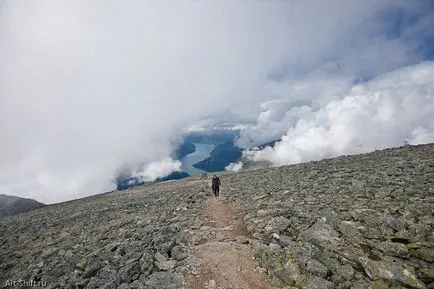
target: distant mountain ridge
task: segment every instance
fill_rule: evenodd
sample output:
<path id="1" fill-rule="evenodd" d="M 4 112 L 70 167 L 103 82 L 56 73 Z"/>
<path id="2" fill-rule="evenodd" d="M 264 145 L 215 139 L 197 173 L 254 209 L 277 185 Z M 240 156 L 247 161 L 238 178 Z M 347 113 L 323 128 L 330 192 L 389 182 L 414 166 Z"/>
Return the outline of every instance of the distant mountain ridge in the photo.
<path id="1" fill-rule="evenodd" d="M 175 171 L 164 177 L 157 178 L 155 181 L 149 181 L 147 182 L 135 177 L 130 177 L 126 179 L 118 179 L 116 182 L 116 189 L 119 190 L 123 190 L 137 186 L 143 185 L 146 184 L 150 184 L 159 182 L 163 182 L 171 180 L 176 180 L 188 177 L 191 176 L 187 173 L 182 171 Z"/>
<path id="2" fill-rule="evenodd" d="M 173 154 L 175 159 L 179 160 L 186 156 L 187 155 L 195 152 L 196 150 L 196 146 L 191 142 L 187 140 L 184 140 L 182 144 L 179 145 Z"/>
<path id="3" fill-rule="evenodd" d="M 281 139 L 276 139 L 278 140 L 274 140 L 257 146 L 256 147 L 261 150 L 268 146 L 269 147 L 275 148 L 274 147 L 276 143 L 281 141 Z"/>
<path id="4" fill-rule="evenodd" d="M 212 130 L 210 131 L 190 132 L 184 136 L 186 142 L 196 143 L 209 144 L 216 144 L 214 145 L 222 144 L 229 141 L 233 141 L 235 138 L 239 136 L 239 131 L 233 130 Z"/>
<path id="5" fill-rule="evenodd" d="M 27 198 L 23 198 L 15 196 L 0 194 L 0 217 L 8 216 L 18 214 L 27 211 L 46 206 L 46 205 L 35 200 Z"/>
<path id="6" fill-rule="evenodd" d="M 191 176 L 187 173 L 182 171 L 175 171 L 177 172 L 172 172 L 172 173 L 165 177 L 161 177 L 156 180 L 158 182 L 163 182 L 171 180 L 177 180 Z"/>

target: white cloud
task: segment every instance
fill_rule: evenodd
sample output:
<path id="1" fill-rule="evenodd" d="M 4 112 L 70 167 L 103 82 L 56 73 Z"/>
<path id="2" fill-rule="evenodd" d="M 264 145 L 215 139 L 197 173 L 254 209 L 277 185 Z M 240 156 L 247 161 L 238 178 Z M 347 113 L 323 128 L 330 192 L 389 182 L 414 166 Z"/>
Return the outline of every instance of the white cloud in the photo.
<path id="1" fill-rule="evenodd" d="M 259 161 L 269 161 L 276 165 L 297 163 L 345 154 L 352 154 L 370 151 L 383 148 L 403 145 L 406 140 L 411 144 L 434 142 L 434 66 L 434 62 L 426 62 L 421 64 L 397 70 L 384 75 L 366 83 L 354 86 L 346 94 L 331 101 L 326 105 L 318 109 L 313 109 L 307 106 L 289 108 L 282 118 L 282 112 L 274 110 L 267 105 L 263 106 L 267 110 L 258 117 L 258 125 L 250 129 L 251 134 L 266 134 L 271 131 L 270 127 L 280 127 L 287 123 L 288 128 L 281 141 L 276 144 L 274 148 L 268 147 L 262 150 L 246 150 L 243 155 L 250 160 Z"/>
<path id="2" fill-rule="evenodd" d="M 236 163 L 231 163 L 227 166 L 225 168 L 226 171 L 231 171 L 236 172 L 242 169 L 243 165 L 243 163 L 242 162 L 238 162 Z"/>
<path id="3" fill-rule="evenodd" d="M 1 1 L 0 17 L 0 192 L 33 198 L 50 203 L 89 195 L 113 189 L 116 172 L 125 167 L 135 168 L 140 164 L 158 161 L 170 154 L 172 140 L 185 129 L 194 125 L 198 120 L 213 119 L 206 124 L 218 127 L 220 123 L 245 124 L 255 119 L 260 103 L 277 99 L 283 102 L 268 105 L 279 115 L 275 120 L 263 114 L 264 129 L 269 127 L 273 137 L 286 133 L 287 124 L 279 123 L 279 118 L 289 122 L 317 115 L 299 106 L 301 102 L 316 111 L 350 88 L 354 79 L 372 77 L 424 59 L 414 35 L 421 37 L 432 34 L 432 18 L 422 1 L 390 0 L 349 1 L 345 0 L 317 1 L 130 1 L 126 2 L 88 1 Z M 388 35 L 380 13 L 393 9 L 424 17 L 412 17 L 396 38 Z M 253 141 L 270 138 L 269 134 L 261 131 Z M 291 105 L 300 111 L 288 114 Z M 423 127 L 414 134 L 423 138 Z"/>
<path id="4" fill-rule="evenodd" d="M 418 126 L 418 127 L 412 130 L 411 135 L 405 142 L 411 145 L 425 144 L 428 143 L 434 142 L 434 125 L 432 124 L 431 126 L 423 127 Z"/>
<path id="5" fill-rule="evenodd" d="M 139 180 L 144 182 L 153 181 L 160 177 L 164 177 L 168 175 L 173 172 L 181 170 L 181 162 L 176 160 L 176 161 L 168 157 L 166 157 L 159 161 L 152 162 L 145 165 L 142 169 L 137 171 L 133 171 L 131 177 Z"/>

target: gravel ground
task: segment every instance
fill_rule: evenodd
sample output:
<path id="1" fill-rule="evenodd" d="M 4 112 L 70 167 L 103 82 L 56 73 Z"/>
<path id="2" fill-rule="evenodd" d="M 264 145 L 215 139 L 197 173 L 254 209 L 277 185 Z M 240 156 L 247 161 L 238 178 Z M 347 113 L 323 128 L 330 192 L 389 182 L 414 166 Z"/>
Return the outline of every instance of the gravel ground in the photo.
<path id="1" fill-rule="evenodd" d="M 369 288 L 434 288 L 434 215 L 434 144 L 375 151 L 369 154 L 350 156 L 276 168 L 220 174 L 226 201 L 235 208 L 234 217 L 245 224 L 255 265 L 262 268 L 281 288 Z M 211 196 L 209 186 L 210 178 L 192 177 L 183 180 L 139 187 L 119 192 L 113 192 L 45 207 L 21 214 L 0 219 L 0 287 L 10 288 L 13 282 L 27 282 L 28 287 L 65 288 L 183 288 L 194 267 L 188 262 L 200 246 L 216 236 L 202 235 L 200 228 L 209 224 L 203 213 L 204 207 Z"/>

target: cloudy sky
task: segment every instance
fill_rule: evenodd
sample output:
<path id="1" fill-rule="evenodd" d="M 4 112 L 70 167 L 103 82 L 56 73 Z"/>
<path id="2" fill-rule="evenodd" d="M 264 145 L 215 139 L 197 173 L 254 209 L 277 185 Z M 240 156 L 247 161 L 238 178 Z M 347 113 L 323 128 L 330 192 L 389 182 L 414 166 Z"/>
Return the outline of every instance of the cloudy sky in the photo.
<path id="1" fill-rule="evenodd" d="M 146 163 L 142 173 L 151 178 L 180 166 L 168 158 L 174 142 L 182 131 L 206 119 L 213 123 L 228 122 L 250 124 L 242 132 L 238 145 L 248 147 L 275 139 L 283 139 L 275 148 L 261 151 L 246 151 L 246 156 L 254 160 L 267 161 L 277 165 L 400 145 L 405 141 L 416 144 L 434 141 L 434 7 L 432 0 L 421 0 L 239 1 L 11 1 L 0 1 L 0 193 L 29 197 L 49 203 L 100 193 L 114 188 L 114 177 L 120 168 Z"/>

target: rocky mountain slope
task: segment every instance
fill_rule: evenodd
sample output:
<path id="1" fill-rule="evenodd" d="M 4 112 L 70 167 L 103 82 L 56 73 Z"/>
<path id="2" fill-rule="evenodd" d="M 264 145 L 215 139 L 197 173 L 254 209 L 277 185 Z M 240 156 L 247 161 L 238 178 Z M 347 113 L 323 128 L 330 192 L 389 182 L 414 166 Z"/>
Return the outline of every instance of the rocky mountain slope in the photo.
<path id="1" fill-rule="evenodd" d="M 354 288 L 434 288 L 434 191 L 434 144 L 375 151 L 369 154 L 342 157 L 303 164 L 221 175 L 222 185 L 221 198 L 212 202 L 208 178 L 195 177 L 104 194 L 49 206 L 0 220 L 0 287 L 8 288 L 12 281 L 32 282 L 45 288 L 239 288 Z M 215 258 L 226 267 L 224 272 L 212 270 Z M 249 254 L 254 257 L 253 264 L 246 264 Z M 229 285 L 234 277 L 241 279 L 240 283 Z M 257 281 L 249 282 L 249 275 L 258 277 Z M 256 276 L 260 272 L 267 277 Z M 233 271 L 239 274 L 226 275 Z"/>
<path id="2" fill-rule="evenodd" d="M 38 208 L 45 206 L 45 204 L 36 201 L 32 199 L 24 198 L 2 194 L 0 194 L 0 217 L 12 215 Z"/>

